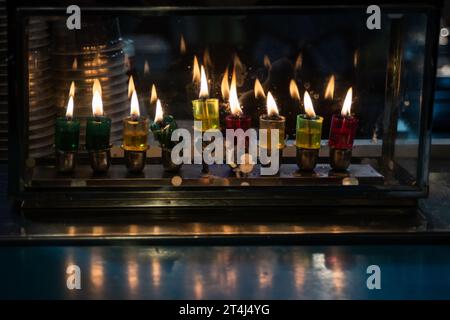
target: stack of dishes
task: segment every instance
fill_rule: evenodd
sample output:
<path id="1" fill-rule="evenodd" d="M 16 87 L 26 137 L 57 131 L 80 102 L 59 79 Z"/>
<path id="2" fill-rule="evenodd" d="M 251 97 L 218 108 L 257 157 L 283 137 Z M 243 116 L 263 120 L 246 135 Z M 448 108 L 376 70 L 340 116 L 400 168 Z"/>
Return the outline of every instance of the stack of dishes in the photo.
<path id="1" fill-rule="evenodd" d="M 128 91 L 128 81 L 127 70 L 123 45 L 116 20 L 100 20 L 83 20 L 82 30 L 68 30 L 65 20 L 55 21 L 53 27 L 53 43 L 52 58 L 54 69 L 54 81 L 56 104 L 59 115 L 64 115 L 68 99 L 68 95 L 71 82 L 74 81 L 76 89 L 74 102 L 75 102 L 74 116 L 81 120 L 80 144 L 85 142 L 85 121 L 86 117 L 92 116 L 92 88 L 94 80 L 98 78 L 101 83 L 104 114 L 112 120 L 111 135 L 111 143 L 121 141 L 122 137 L 122 120 L 129 114 Z"/>
<path id="2" fill-rule="evenodd" d="M 36 158 L 48 156 L 53 154 L 54 134 L 54 129 L 56 110 L 54 100 L 54 91 L 53 89 L 55 82 L 52 77 L 49 22 L 44 17 L 30 17 L 27 28 L 28 38 L 28 74 L 29 80 L 28 84 L 29 90 L 29 125 L 28 129 L 29 141 L 29 158 Z"/>
<path id="3" fill-rule="evenodd" d="M 0 160 L 6 160 L 8 156 L 7 143 L 8 145 L 8 107 L 7 68 L 7 25 L 6 4 L 5 0 L 0 0 Z"/>

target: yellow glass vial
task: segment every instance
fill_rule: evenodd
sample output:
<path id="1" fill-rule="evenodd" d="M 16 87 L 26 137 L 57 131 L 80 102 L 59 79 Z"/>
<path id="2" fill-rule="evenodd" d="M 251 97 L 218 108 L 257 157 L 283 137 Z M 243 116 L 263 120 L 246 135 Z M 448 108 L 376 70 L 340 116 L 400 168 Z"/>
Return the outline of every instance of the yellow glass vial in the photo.
<path id="1" fill-rule="evenodd" d="M 278 143 L 276 147 L 278 149 L 283 149 L 285 145 L 285 117 L 281 116 L 277 116 L 276 118 L 270 117 L 266 115 L 262 115 L 260 118 L 260 129 L 267 129 L 267 140 L 266 138 L 267 143 L 265 145 L 260 136 L 260 147 L 264 149 L 271 149 L 271 130 L 275 129 L 279 129 L 279 134 Z"/>
<path id="2" fill-rule="evenodd" d="M 211 98 L 212 99 L 198 99 L 192 101 L 194 121 L 202 121 L 202 131 L 213 129 L 220 129 L 219 110 L 219 100 Z"/>
<path id="3" fill-rule="evenodd" d="M 296 145 L 298 148 L 309 149 L 320 149 L 321 144 L 322 128 L 323 118 L 319 116 L 312 118 L 304 114 L 297 115 L 296 134 Z"/>
<path id="4" fill-rule="evenodd" d="M 148 147 L 149 119 L 142 117 L 135 119 L 129 117 L 123 120 L 123 149 L 129 151 L 147 151 Z"/>

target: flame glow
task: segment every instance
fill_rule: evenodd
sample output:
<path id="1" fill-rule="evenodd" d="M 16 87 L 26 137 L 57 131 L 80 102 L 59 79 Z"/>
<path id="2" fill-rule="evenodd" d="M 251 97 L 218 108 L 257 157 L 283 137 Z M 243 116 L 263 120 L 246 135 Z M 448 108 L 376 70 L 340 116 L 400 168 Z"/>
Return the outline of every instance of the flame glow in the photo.
<path id="1" fill-rule="evenodd" d="M 255 98 L 257 99 L 262 98 L 260 99 L 265 99 L 266 97 L 264 90 L 259 80 L 257 79 L 256 78 L 254 86 L 254 90 Z"/>
<path id="2" fill-rule="evenodd" d="M 209 50 L 210 49 L 206 48 L 203 55 L 203 65 L 207 68 L 212 68 L 213 65 L 212 60 L 210 55 Z"/>
<path id="3" fill-rule="evenodd" d="M 75 58 L 72 65 L 72 70 L 77 70 L 78 68 L 78 62 L 76 56 Z"/>
<path id="4" fill-rule="evenodd" d="M 309 91 L 305 91 L 304 98 L 304 105 L 305 111 L 308 117 L 313 118 L 317 117 L 316 116 L 313 105 L 312 101 L 308 92 Z"/>
<path id="5" fill-rule="evenodd" d="M 193 73 L 192 80 L 194 83 L 195 84 L 199 84 L 201 79 L 200 80 L 201 75 L 200 74 L 200 70 L 198 61 L 197 56 L 194 56 L 193 65 Z"/>
<path id="6" fill-rule="evenodd" d="M 149 64 L 147 60 L 145 60 L 144 67 L 144 74 L 146 75 L 150 73 L 150 69 Z"/>
<path id="7" fill-rule="evenodd" d="M 228 68 L 226 68 L 221 84 L 221 90 L 222 96 L 224 101 L 229 101 L 230 95 L 230 91 L 228 79 Z"/>
<path id="8" fill-rule="evenodd" d="M 183 56 L 186 52 L 186 43 L 183 35 L 181 35 L 180 40 L 180 52 Z"/>
<path id="9" fill-rule="evenodd" d="M 271 69 L 272 65 L 270 59 L 267 55 L 264 55 L 264 59 L 263 61 L 264 65 L 267 69 Z"/>
<path id="10" fill-rule="evenodd" d="M 101 84 L 99 80 L 95 78 L 93 85 L 93 90 L 92 107 L 93 115 L 97 117 L 98 116 L 102 116 L 103 114 L 102 92 Z"/>
<path id="11" fill-rule="evenodd" d="M 155 116 L 154 121 L 155 123 L 159 122 L 163 120 L 163 112 L 161 103 L 159 99 L 157 99 L 156 106 Z"/>
<path id="12" fill-rule="evenodd" d="M 335 77 L 336 76 L 332 75 L 329 80 L 327 85 L 326 88 L 324 95 L 325 99 L 330 99 L 331 101 L 334 97 L 335 85 Z"/>
<path id="13" fill-rule="evenodd" d="M 302 53 L 298 53 L 300 54 L 298 55 L 295 63 L 295 71 L 300 71 L 302 67 L 303 60 Z"/>
<path id="14" fill-rule="evenodd" d="M 351 114 L 352 95 L 352 87 L 350 87 L 347 92 L 343 105 L 341 112 L 341 115 L 344 116 L 350 116 Z"/>
<path id="15" fill-rule="evenodd" d="M 66 117 L 68 118 L 72 118 L 73 116 L 74 103 L 75 87 L 75 83 L 72 81 L 69 92 L 69 98 L 66 111 Z"/>
<path id="16" fill-rule="evenodd" d="M 269 91 L 267 95 L 267 113 L 269 117 L 274 116 L 278 116 L 279 114 L 278 108 L 274 99 L 272 95 Z"/>
<path id="17" fill-rule="evenodd" d="M 129 79 L 128 90 L 128 98 L 130 98 L 131 97 L 133 92 L 135 91 L 135 87 L 133 78 L 131 75 Z"/>
<path id="18" fill-rule="evenodd" d="M 124 62 L 126 69 L 127 70 L 131 70 L 131 65 L 130 60 L 128 54 L 125 54 L 124 57 Z"/>
<path id="19" fill-rule="evenodd" d="M 294 79 L 291 79 L 289 87 L 290 95 L 294 100 L 299 101 L 300 101 L 300 96 L 299 92 L 298 87 Z"/>
<path id="20" fill-rule="evenodd" d="M 204 67 L 202 65 L 201 68 L 201 75 L 200 92 L 199 97 L 202 98 L 208 98 L 209 94 L 208 87 L 208 83 Z"/>
<path id="21" fill-rule="evenodd" d="M 230 90 L 230 106 L 231 112 L 233 115 L 238 116 L 242 114 L 242 110 L 240 106 L 239 100 L 237 95 L 236 78 L 236 74 L 235 69 L 233 72 Z"/>
<path id="22" fill-rule="evenodd" d="M 130 116 L 135 117 L 139 117 L 140 115 L 139 106 L 139 102 L 138 100 L 136 91 L 134 90 L 132 93 L 131 99 L 130 110 Z"/>
<path id="23" fill-rule="evenodd" d="M 151 89 L 151 93 L 150 102 L 152 104 L 156 103 L 156 102 L 158 98 L 158 97 L 155 85 L 153 84 Z"/>

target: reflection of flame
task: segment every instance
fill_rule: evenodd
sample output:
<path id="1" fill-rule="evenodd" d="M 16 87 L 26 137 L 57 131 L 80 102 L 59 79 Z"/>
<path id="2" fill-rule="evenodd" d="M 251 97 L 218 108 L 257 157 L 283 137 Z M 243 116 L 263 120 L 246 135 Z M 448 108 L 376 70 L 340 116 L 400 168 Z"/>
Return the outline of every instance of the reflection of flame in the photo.
<path id="1" fill-rule="evenodd" d="M 300 96 L 299 92 L 298 87 L 294 79 L 292 79 L 289 86 L 290 96 L 294 99 L 298 101 L 300 101 Z"/>
<path id="2" fill-rule="evenodd" d="M 130 98 L 132 94 L 135 90 L 135 88 L 134 81 L 132 76 L 131 75 L 129 79 L 128 90 L 128 98 Z"/>
<path id="3" fill-rule="evenodd" d="M 104 281 L 104 270 L 102 262 L 98 255 L 100 255 L 96 251 L 95 254 L 92 254 L 92 258 L 90 268 L 90 277 L 92 280 L 92 282 L 97 289 L 102 289 Z"/>
<path id="4" fill-rule="evenodd" d="M 308 92 L 309 91 L 305 91 L 304 98 L 304 103 L 305 111 L 308 117 L 312 118 L 316 117 L 312 101 Z"/>
<path id="5" fill-rule="evenodd" d="M 75 83 L 72 81 L 69 92 L 69 98 L 66 111 L 66 117 L 68 118 L 72 118 L 73 114 L 74 104 L 75 86 Z"/>
<path id="6" fill-rule="evenodd" d="M 274 116 L 278 116 L 279 114 L 278 108 L 274 99 L 272 95 L 269 91 L 267 95 L 267 113 L 269 117 Z"/>
<path id="7" fill-rule="evenodd" d="M 93 115 L 96 116 L 102 116 L 103 114 L 103 109 L 102 96 L 101 98 L 102 92 L 101 85 L 99 80 L 95 78 L 93 85 L 93 90 L 92 107 Z"/>
<path id="8" fill-rule="evenodd" d="M 197 272 L 194 276 L 194 291 L 195 299 L 198 300 L 202 299 L 203 295 L 203 284 L 201 275 L 198 273 Z"/>
<path id="9" fill-rule="evenodd" d="M 350 87 L 347 92 L 343 105 L 343 107 L 341 111 L 341 115 L 344 116 L 350 116 L 351 114 L 352 95 L 352 87 Z"/>
<path id="10" fill-rule="evenodd" d="M 263 60 L 264 65 L 267 69 L 271 69 L 272 65 L 271 66 L 271 62 L 268 56 L 266 55 L 264 55 L 264 62 Z"/>
<path id="11" fill-rule="evenodd" d="M 259 80 L 257 78 L 255 81 L 254 87 L 254 91 L 255 97 L 256 99 L 260 98 L 265 99 L 266 97 L 266 96 L 264 92 L 263 88 Z"/>
<path id="12" fill-rule="evenodd" d="M 180 52 L 183 56 L 186 52 L 186 45 L 185 40 L 183 35 L 181 33 L 180 42 Z"/>
<path id="13" fill-rule="evenodd" d="M 159 122 L 163 120 L 163 112 L 160 100 L 158 99 L 157 98 L 156 106 L 155 117 L 154 121 L 155 123 Z"/>
<path id="14" fill-rule="evenodd" d="M 152 258 L 152 280 L 155 287 L 159 287 L 161 278 L 161 266 L 160 262 L 158 258 Z"/>
<path id="15" fill-rule="evenodd" d="M 144 67 L 144 75 L 145 75 L 149 74 L 150 70 L 149 64 L 147 60 L 145 60 Z"/>
<path id="16" fill-rule="evenodd" d="M 72 65 L 72 70 L 77 70 L 78 68 L 78 62 L 76 56 L 75 58 Z"/>
<path id="17" fill-rule="evenodd" d="M 138 275 L 138 265 L 134 256 L 133 258 L 129 260 L 127 271 L 128 275 L 128 283 L 131 290 L 133 291 L 137 288 L 139 280 Z"/>
<path id="18" fill-rule="evenodd" d="M 228 68 L 226 68 L 221 84 L 221 90 L 222 96 L 224 101 L 228 101 L 230 97 L 230 90 L 228 80 Z"/>
<path id="19" fill-rule="evenodd" d="M 243 65 L 238 55 L 236 53 L 233 58 L 233 64 L 236 71 L 240 73 L 243 69 Z"/>
<path id="20" fill-rule="evenodd" d="M 357 67 L 359 58 L 359 54 L 358 50 L 355 50 L 353 60 L 354 67 Z"/>
<path id="21" fill-rule="evenodd" d="M 156 88 L 154 84 L 153 84 L 151 89 L 151 93 L 150 102 L 152 104 L 154 104 L 158 98 Z"/>
<path id="22" fill-rule="evenodd" d="M 130 70 L 131 69 L 131 65 L 130 60 L 128 54 L 125 54 L 124 57 L 124 63 L 127 70 Z"/>
<path id="23" fill-rule="evenodd" d="M 202 98 L 208 98 L 209 94 L 208 87 L 208 83 L 204 67 L 202 65 L 201 68 L 201 77 L 200 92 L 199 97 Z"/>
<path id="24" fill-rule="evenodd" d="M 196 56 L 194 56 L 193 65 L 193 75 L 192 80 L 195 84 L 199 84 L 201 79 L 200 80 L 201 75 L 200 74 L 200 70 L 198 60 Z"/>
<path id="25" fill-rule="evenodd" d="M 295 64 L 295 71 L 300 71 L 302 67 L 303 60 L 302 53 L 299 53 L 296 59 Z"/>
<path id="26" fill-rule="evenodd" d="M 242 114 L 242 110 L 240 106 L 239 100 L 237 95 L 236 78 L 236 73 L 234 69 L 233 72 L 230 90 L 230 105 L 231 113 L 236 116 L 238 116 Z"/>
<path id="27" fill-rule="evenodd" d="M 325 99 L 329 99 L 332 100 L 334 96 L 335 86 L 335 77 L 336 76 L 332 75 L 329 80 L 327 85 L 326 88 L 324 95 Z"/>
<path id="28" fill-rule="evenodd" d="M 210 55 L 209 50 L 210 49 L 206 48 L 203 55 L 203 64 L 206 68 L 210 68 L 207 70 L 210 70 L 211 69 L 213 65 L 212 60 Z"/>

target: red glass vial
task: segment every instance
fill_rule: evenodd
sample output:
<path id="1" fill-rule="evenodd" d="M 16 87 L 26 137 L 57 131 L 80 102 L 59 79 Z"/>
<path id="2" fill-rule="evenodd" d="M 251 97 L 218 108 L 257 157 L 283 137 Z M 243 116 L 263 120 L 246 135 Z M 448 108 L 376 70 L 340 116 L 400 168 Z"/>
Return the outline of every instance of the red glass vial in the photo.
<path id="1" fill-rule="evenodd" d="M 236 115 L 228 115 L 225 119 L 226 129 L 232 129 L 236 130 L 237 129 L 241 129 L 245 131 L 249 129 L 251 126 L 251 117 L 246 115 L 234 116 Z"/>
<path id="2" fill-rule="evenodd" d="M 355 137 L 359 122 L 357 118 L 353 116 L 344 116 L 335 114 L 332 117 L 329 140 L 329 144 L 330 148 L 341 149 L 352 149 Z"/>

